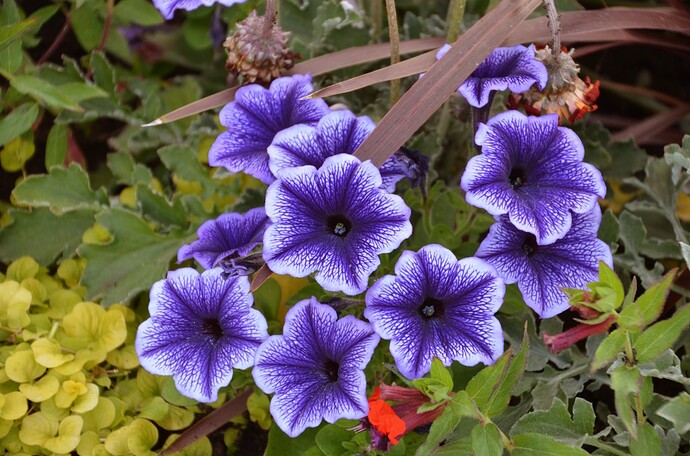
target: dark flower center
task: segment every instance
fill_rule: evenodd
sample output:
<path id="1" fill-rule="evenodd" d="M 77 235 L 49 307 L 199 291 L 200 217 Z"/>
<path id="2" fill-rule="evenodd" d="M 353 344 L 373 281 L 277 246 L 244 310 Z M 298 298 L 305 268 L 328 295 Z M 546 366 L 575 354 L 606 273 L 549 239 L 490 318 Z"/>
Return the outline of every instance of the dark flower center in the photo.
<path id="1" fill-rule="evenodd" d="M 420 315 L 424 320 L 428 320 L 441 317 L 444 314 L 445 310 L 443 301 L 431 298 L 427 298 L 417 309 Z"/>
<path id="2" fill-rule="evenodd" d="M 216 341 L 223 337 L 223 331 L 217 319 L 208 319 L 204 320 L 203 325 L 203 329 L 204 333 L 212 337 Z"/>
<path id="3" fill-rule="evenodd" d="M 327 359 L 324 365 L 323 370 L 329 382 L 337 382 L 339 377 L 338 373 L 339 371 L 339 364 L 333 360 Z"/>
<path id="4" fill-rule="evenodd" d="M 512 188 L 516 189 L 520 187 L 525 184 L 526 179 L 525 172 L 522 168 L 513 168 L 509 177 L 509 182 Z"/>
<path id="5" fill-rule="evenodd" d="M 351 231 L 352 225 L 350 221 L 346 218 L 340 215 L 333 215 L 328 217 L 326 221 L 327 223 L 328 231 L 333 234 L 340 237 L 344 237 Z"/>
<path id="6" fill-rule="evenodd" d="M 521 248 L 525 255 L 529 257 L 536 253 L 539 246 L 534 235 L 530 233 L 526 235 L 525 239 Z"/>

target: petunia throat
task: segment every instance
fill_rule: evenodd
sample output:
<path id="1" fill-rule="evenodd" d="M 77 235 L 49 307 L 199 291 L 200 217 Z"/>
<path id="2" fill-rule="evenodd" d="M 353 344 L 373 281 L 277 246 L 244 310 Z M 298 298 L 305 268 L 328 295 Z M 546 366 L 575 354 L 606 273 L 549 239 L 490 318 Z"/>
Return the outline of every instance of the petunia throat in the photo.
<path id="1" fill-rule="evenodd" d="M 327 227 L 329 232 L 336 235 L 340 237 L 344 237 L 351 231 L 352 225 L 350 221 L 346 218 L 340 215 L 333 215 L 328 217 L 326 221 Z"/>
<path id="2" fill-rule="evenodd" d="M 338 381 L 339 375 L 339 370 L 340 366 L 337 362 L 331 359 L 327 359 L 324 364 L 323 371 L 328 381 L 334 383 Z"/>
<path id="3" fill-rule="evenodd" d="M 509 183 L 513 189 L 517 189 L 525 184 L 526 180 L 526 174 L 523 168 L 516 167 L 512 169 L 509 178 Z"/>
<path id="4" fill-rule="evenodd" d="M 203 329 L 204 333 L 212 337 L 216 342 L 224 336 L 222 328 L 218 320 L 213 318 L 208 318 L 203 321 Z"/>
<path id="5" fill-rule="evenodd" d="M 529 257 L 535 254 L 539 247 L 536 238 L 533 234 L 529 233 L 526 236 L 521 248 L 524 254 Z"/>
<path id="6" fill-rule="evenodd" d="M 420 315 L 424 320 L 428 320 L 441 317 L 445 312 L 445 305 L 443 301 L 432 298 L 426 298 L 423 303 L 419 306 L 417 310 Z"/>

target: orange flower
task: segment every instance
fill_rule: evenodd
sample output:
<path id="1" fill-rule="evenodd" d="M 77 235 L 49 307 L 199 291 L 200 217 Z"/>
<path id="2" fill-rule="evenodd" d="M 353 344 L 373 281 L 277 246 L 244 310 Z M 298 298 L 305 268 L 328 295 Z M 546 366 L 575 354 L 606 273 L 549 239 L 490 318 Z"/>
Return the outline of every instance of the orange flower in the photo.
<path id="1" fill-rule="evenodd" d="M 369 399 L 370 410 L 368 415 L 368 419 L 373 429 L 371 429 L 386 437 L 394 446 L 398 443 L 399 439 L 406 431 L 406 426 L 404 421 L 400 418 L 389 404 L 380 398 L 380 388 L 376 387 L 372 395 Z"/>

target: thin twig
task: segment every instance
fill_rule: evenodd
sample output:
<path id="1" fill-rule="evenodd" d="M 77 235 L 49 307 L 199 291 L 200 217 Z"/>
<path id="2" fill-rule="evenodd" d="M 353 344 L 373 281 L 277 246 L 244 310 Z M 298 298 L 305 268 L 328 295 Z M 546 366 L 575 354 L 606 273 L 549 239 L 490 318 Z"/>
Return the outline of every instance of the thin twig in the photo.
<path id="1" fill-rule="evenodd" d="M 114 0 L 107 0 L 106 7 L 106 15 L 103 32 L 100 40 L 98 45 L 95 50 L 100 51 L 104 49 L 107 42 L 108 37 L 112 21 L 114 10 Z"/>
<path id="2" fill-rule="evenodd" d="M 400 41 L 397 20 L 397 16 L 395 4 L 395 0 L 385 0 L 387 13 L 389 33 L 389 38 L 391 50 L 391 65 L 393 65 L 400 62 Z M 395 79 L 391 81 L 391 106 L 395 104 L 400 97 L 401 82 L 400 79 Z"/>
<path id="3" fill-rule="evenodd" d="M 185 430 L 175 442 L 158 454 L 158 456 L 163 456 L 172 454 L 182 450 L 204 436 L 207 436 L 227 423 L 231 419 L 247 410 L 247 400 L 252 393 L 252 389 L 247 389 L 236 397 L 230 400 L 217 409 L 207 415 L 195 424 Z"/>
<path id="4" fill-rule="evenodd" d="M 67 12 L 65 19 L 65 22 L 61 30 L 54 40 L 50 46 L 45 52 L 39 59 L 36 65 L 40 66 L 47 61 L 50 57 L 61 44 L 64 40 L 71 27 L 71 12 Z"/>
<path id="5" fill-rule="evenodd" d="M 557 10 L 555 5 L 554 0 L 544 0 L 544 7 L 546 10 L 546 14 L 548 21 L 548 25 L 552 35 L 551 50 L 553 57 L 557 61 L 561 51 L 561 36 L 560 38 L 561 26 L 560 15 Z"/>
<path id="6" fill-rule="evenodd" d="M 262 37 L 268 37 L 271 31 L 276 19 L 276 11 L 277 13 L 276 4 L 276 0 L 267 0 L 266 5 L 264 21 L 262 32 Z"/>

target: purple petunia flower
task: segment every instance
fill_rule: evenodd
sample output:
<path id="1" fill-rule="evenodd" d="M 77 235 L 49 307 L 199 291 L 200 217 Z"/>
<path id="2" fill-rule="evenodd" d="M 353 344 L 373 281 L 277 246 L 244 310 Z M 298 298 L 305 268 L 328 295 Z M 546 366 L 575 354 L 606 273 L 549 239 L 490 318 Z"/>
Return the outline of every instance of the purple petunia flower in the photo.
<path id="1" fill-rule="evenodd" d="M 584 289 L 588 283 L 598 280 L 599 260 L 603 261 L 612 267 L 612 256 L 609 247 L 596 237 L 601 218 L 601 210 L 597 207 L 585 214 L 574 214 L 571 228 L 564 237 L 549 245 L 537 245 L 534 235 L 519 230 L 509 223 L 505 216 L 499 218 L 491 227 L 488 235 L 481 244 L 476 254 L 494 266 L 507 283 L 517 283 L 526 304 L 537 312 L 541 318 L 548 318 L 558 314 L 569 308 L 568 297 L 560 288 L 569 288 Z"/>
<path id="2" fill-rule="evenodd" d="M 233 368 L 246 369 L 254 365 L 254 355 L 259 345 L 268 338 L 266 319 L 259 311 L 252 309 L 253 298 L 249 291 L 249 280 L 245 277 L 223 279 L 219 268 L 208 270 L 201 274 L 190 268 L 182 268 L 168 273 L 167 278 L 155 283 L 151 290 L 149 307 L 150 317 L 138 327 L 135 346 L 142 367 L 151 373 L 159 375 L 172 375 L 178 390 L 184 395 L 202 402 L 213 402 L 217 400 L 219 388 L 229 384 L 233 375 Z"/>
<path id="3" fill-rule="evenodd" d="M 501 325 L 494 315 L 502 304 L 505 290 L 504 283 L 492 266 L 479 258 L 466 258 L 458 261 L 451 251 L 439 245 L 426 245 L 416 253 L 411 251 L 404 251 L 395 267 L 395 276 L 387 275 L 377 281 L 367 292 L 364 316 L 370 320 L 375 330 L 382 338 L 391 340 L 390 350 L 401 373 L 411 379 L 419 378 L 429 372 L 433 356 L 438 358 L 446 365 L 450 365 L 454 359 L 464 365 L 471 366 L 481 362 L 491 365 L 503 352 L 503 337 Z"/>
<path id="4" fill-rule="evenodd" d="M 310 166 L 282 169 L 279 174 L 279 179 L 269 187 L 266 196 L 266 212 L 273 224 L 265 231 L 263 253 L 267 265 L 276 273 L 300 277 L 319 271 L 315 279 L 324 289 L 354 295 L 366 290 L 368 277 L 380 265 L 379 254 L 391 252 L 413 233 L 409 220 L 411 212 L 400 197 L 380 189 L 381 179 L 379 172 L 369 161 L 363 163 L 350 154 L 339 154 L 326 159 L 320 170 Z"/>
<path id="5" fill-rule="evenodd" d="M 369 117 L 363 116 L 357 117 L 347 109 L 330 113 L 321 118 L 316 126 L 301 124 L 286 129 L 276 134 L 273 142 L 268 148 L 270 171 L 277 176 L 280 170 L 285 168 L 309 165 L 319 168 L 327 157 L 343 153 L 352 155 L 376 126 Z M 395 184 L 400 180 L 406 177 L 413 179 L 419 174 L 419 170 L 415 173 L 412 161 L 399 151 L 385 162 L 379 170 L 382 178 L 382 187 L 390 192 L 395 191 Z"/>
<path id="6" fill-rule="evenodd" d="M 367 415 L 369 408 L 366 393 L 366 380 L 363 370 L 369 362 L 380 339 L 373 331 L 370 324 L 349 315 L 339 320 L 334 309 L 311 298 L 299 302 L 287 312 L 283 336 L 271 336 L 258 348 L 253 375 L 257 386 L 267 394 L 275 393 L 270 404 L 270 412 L 278 425 L 288 436 L 295 437 L 307 428 L 318 426 L 323 418 L 331 424 L 341 418 L 358 419 Z"/>
<path id="7" fill-rule="evenodd" d="M 194 10 L 201 6 L 211 6 L 216 3 L 219 3 L 225 6 L 232 6 L 232 5 L 246 2 L 246 0 L 153 0 L 154 5 L 162 14 L 166 19 L 170 19 L 173 17 L 175 9 L 183 9 L 189 11 Z"/>
<path id="8" fill-rule="evenodd" d="M 277 133 L 286 128 L 299 124 L 315 124 L 321 117 L 331 111 L 322 99 L 299 100 L 313 91 L 310 75 L 296 75 L 288 77 L 282 77 L 273 81 L 268 89 L 256 84 L 245 86 L 237 90 L 234 101 L 225 106 L 220 113 L 221 124 L 229 129 L 220 134 L 209 151 L 209 165 L 214 166 L 223 166 L 233 173 L 243 171 L 269 184 L 276 179 L 269 169 L 267 149 Z"/>
<path id="9" fill-rule="evenodd" d="M 461 180 L 461 188 L 466 191 L 466 199 L 468 203 L 486 210 L 493 215 L 508 214 L 511 223 L 521 230 L 535 235 L 538 244 L 549 244 L 564 236 L 571 227 L 571 211 L 578 213 L 587 213 L 597 204 L 597 197 L 605 197 L 606 189 L 601 173 L 591 165 L 582 162 L 584 151 L 583 144 L 572 130 L 558 126 L 558 116 L 527 117 L 516 111 L 508 111 L 495 116 L 486 124 L 481 124 L 475 138 L 476 143 L 482 147 L 482 153 L 469 161 Z"/>
<path id="10" fill-rule="evenodd" d="M 521 93 L 527 91 L 536 83 L 541 91 L 545 88 L 548 78 L 548 73 L 543 63 L 535 59 L 535 53 L 534 44 L 527 47 L 520 45 L 510 47 L 500 47 L 495 49 L 474 71 L 461 85 L 458 90 L 467 100 L 470 105 L 477 108 L 483 107 L 489 103 L 491 92 L 508 89 L 514 93 Z M 444 56 L 452 46 L 447 44 L 440 48 L 436 56 L 437 60 Z"/>
<path id="11" fill-rule="evenodd" d="M 231 255 L 240 256 L 245 256 L 256 246 L 262 243 L 263 235 L 269 221 L 264 209 L 262 207 L 249 210 L 246 214 L 230 213 L 222 215 L 214 220 L 209 220 L 200 226 L 197 232 L 199 239 L 191 244 L 183 246 L 178 250 L 178 263 L 193 257 L 202 267 L 209 269 L 218 265 L 219 261 Z"/>

